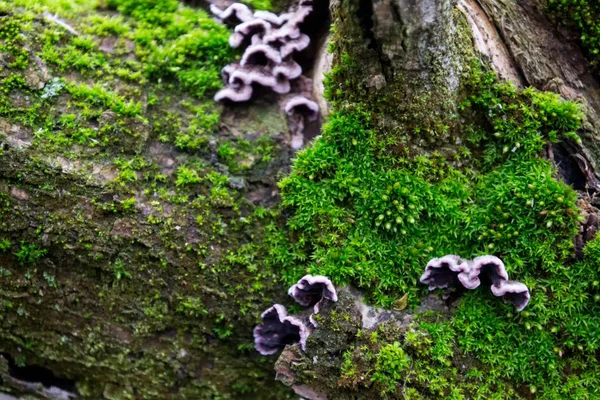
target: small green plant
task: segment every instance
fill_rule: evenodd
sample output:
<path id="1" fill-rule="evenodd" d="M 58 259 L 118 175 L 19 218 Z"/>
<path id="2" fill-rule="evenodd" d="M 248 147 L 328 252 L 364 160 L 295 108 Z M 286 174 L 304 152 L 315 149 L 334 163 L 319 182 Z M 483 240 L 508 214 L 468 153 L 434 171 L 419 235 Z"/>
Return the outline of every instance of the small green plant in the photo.
<path id="1" fill-rule="evenodd" d="M 405 353 L 399 342 L 394 342 L 384 346 L 377 355 L 376 370 L 372 377 L 372 381 L 382 385 L 383 387 L 382 393 L 393 392 L 396 385 L 402 378 L 411 365 L 411 357 Z"/>
<path id="2" fill-rule="evenodd" d="M 0 252 L 5 252 L 9 250 L 12 244 L 10 240 L 5 238 L 0 240 Z"/>
<path id="3" fill-rule="evenodd" d="M 34 244 L 28 244 L 22 240 L 20 250 L 15 254 L 20 264 L 34 264 L 38 262 L 41 258 L 47 254 L 47 249 L 40 249 Z"/>
<path id="4" fill-rule="evenodd" d="M 123 278 L 131 279 L 131 275 L 127 270 L 124 261 L 120 259 L 117 259 L 113 264 L 113 271 L 114 275 L 117 280 L 121 280 Z"/>
<path id="5" fill-rule="evenodd" d="M 176 186 L 183 186 L 198 183 L 202 180 L 198 174 L 196 170 L 189 168 L 185 166 L 180 166 L 177 171 Z"/>

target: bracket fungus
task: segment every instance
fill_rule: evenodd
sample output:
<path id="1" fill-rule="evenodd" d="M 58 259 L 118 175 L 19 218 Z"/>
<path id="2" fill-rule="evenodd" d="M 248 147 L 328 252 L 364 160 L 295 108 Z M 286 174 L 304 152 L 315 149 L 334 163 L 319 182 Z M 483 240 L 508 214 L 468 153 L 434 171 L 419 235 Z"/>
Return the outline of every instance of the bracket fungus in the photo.
<path id="1" fill-rule="evenodd" d="M 302 67 L 292 58 L 309 47 L 311 40 L 307 34 L 301 32 L 300 26 L 313 11 L 312 3 L 302 0 L 295 11 L 279 15 L 266 11 L 257 11 L 252 13 L 248 7 L 237 2 L 224 10 L 212 5 L 211 10 L 216 17 L 227 23 L 238 23 L 228 41 L 232 47 L 247 46 L 238 64 L 231 64 L 222 69 L 222 76 L 226 87 L 215 94 L 215 101 L 245 102 L 251 99 L 256 87 L 266 87 L 278 94 L 291 94 L 290 98 L 284 103 L 283 108 L 288 116 L 288 124 L 292 139 L 292 148 L 297 149 L 303 145 L 305 122 L 319 120 L 319 105 L 311 99 L 311 92 L 304 89 L 312 85 L 312 81 L 302 75 Z M 309 86 L 305 81 L 311 81 Z"/>
<path id="2" fill-rule="evenodd" d="M 264 323 L 255 327 L 253 331 L 255 347 L 257 351 L 263 355 L 271 355 L 282 349 L 287 345 L 300 344 L 302 349 L 305 351 L 306 341 L 310 333 L 309 328 L 299 319 L 292 316 L 288 316 L 285 307 L 279 304 L 275 304 L 260 315 Z"/>
<path id="3" fill-rule="evenodd" d="M 447 255 L 440 258 L 435 258 L 429 261 L 426 266 L 425 271 L 420 278 L 420 282 L 428 285 L 430 291 L 437 288 L 444 289 L 457 286 L 459 279 L 459 275 L 468 273 L 469 269 L 469 265 L 467 261 L 455 255 Z"/>
<path id="4" fill-rule="evenodd" d="M 309 307 L 317 305 L 322 299 L 327 299 L 337 303 L 337 293 L 335 288 L 331 281 L 327 277 L 318 275 L 317 276 L 305 275 L 297 283 L 290 287 L 288 294 L 293 297 L 296 302 L 305 307 Z"/>
<path id="5" fill-rule="evenodd" d="M 284 306 L 279 304 L 275 304 L 261 314 L 262 324 L 254 327 L 254 341 L 256 350 L 264 355 L 274 354 L 288 345 L 300 344 L 301 349 L 305 352 L 307 339 L 310 334 L 317 325 L 314 315 L 318 313 L 320 304 L 326 299 L 333 302 L 338 302 L 337 291 L 330 280 L 324 276 L 317 276 L 307 275 L 302 278 L 288 290 L 288 294 L 304 307 L 312 307 L 313 313 L 307 318 L 307 312 L 303 312 L 300 316 L 289 316 Z"/>
<path id="6" fill-rule="evenodd" d="M 295 284 L 288 289 L 288 294 L 293 297 L 296 302 L 305 307 L 313 307 L 313 313 L 309 318 L 310 323 L 316 328 L 318 325 L 314 317 L 314 315 L 319 313 L 322 302 L 326 299 L 333 302 L 337 302 L 338 299 L 336 290 L 330 279 L 324 276 L 313 276 L 309 274 L 304 276 Z"/>
<path id="7" fill-rule="evenodd" d="M 504 281 L 498 286 L 492 285 L 491 288 L 493 294 L 497 297 L 502 297 L 504 301 L 512 303 L 517 311 L 522 311 L 528 304 L 530 297 L 529 291 L 526 285 L 522 283 L 514 281 Z"/>
<path id="8" fill-rule="evenodd" d="M 287 100 L 284 106 L 284 110 L 288 116 L 288 124 L 290 132 L 292 136 L 292 141 L 291 145 L 293 149 L 297 149 L 301 148 L 304 142 L 304 133 L 305 121 L 316 121 L 319 115 L 317 103 L 303 96 L 294 96 Z"/>
<path id="9" fill-rule="evenodd" d="M 218 18 L 224 23 L 229 24 L 234 24 L 246 22 L 252 20 L 254 17 L 251 10 L 245 5 L 241 3 L 235 3 L 227 7 L 224 11 L 215 5 L 210 5 L 210 11 Z"/>
<path id="10" fill-rule="evenodd" d="M 421 283 L 427 284 L 430 291 L 437 288 L 444 289 L 457 287 L 459 282 L 464 288 L 472 290 L 480 286 L 482 282 L 489 285 L 493 294 L 497 297 L 502 297 L 504 301 L 512 303 L 518 312 L 523 310 L 528 303 L 530 298 L 529 290 L 525 284 L 514 281 L 510 281 L 504 264 L 498 257 L 490 255 L 480 256 L 468 261 L 454 255 L 447 255 L 440 258 L 435 258 L 429 261 L 420 279 Z"/>

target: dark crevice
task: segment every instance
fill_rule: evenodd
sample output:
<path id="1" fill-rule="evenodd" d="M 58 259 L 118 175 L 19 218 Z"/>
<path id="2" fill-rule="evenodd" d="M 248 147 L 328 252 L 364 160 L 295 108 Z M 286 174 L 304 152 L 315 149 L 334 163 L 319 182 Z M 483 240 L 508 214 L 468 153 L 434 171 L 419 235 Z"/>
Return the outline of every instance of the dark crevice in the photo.
<path id="1" fill-rule="evenodd" d="M 8 354 L 4 353 L 0 353 L 1 356 L 8 360 L 9 366 L 9 373 L 11 377 L 17 380 L 32 383 L 37 383 L 42 384 L 45 388 L 55 387 L 71 393 L 77 393 L 76 384 L 74 380 L 63 377 L 56 376 L 52 370 L 41 366 L 35 365 L 18 366 L 13 358 Z"/>
<path id="2" fill-rule="evenodd" d="M 587 176 L 581 169 L 578 162 L 571 154 L 563 143 L 558 143 L 552 146 L 552 155 L 554 163 L 564 181 L 578 191 L 586 191 Z"/>
<path id="3" fill-rule="evenodd" d="M 376 52 L 380 63 L 382 72 L 387 82 L 391 82 L 393 78 L 391 61 L 388 56 L 383 53 L 381 42 L 377 40 L 374 31 L 374 17 L 373 4 L 372 0 L 359 0 L 357 15 L 360 25 L 364 35 L 364 38 L 367 42 L 368 48 Z M 400 21 L 400 14 L 394 16 Z M 397 14 L 399 10 L 395 10 Z"/>
<path id="4" fill-rule="evenodd" d="M 329 9 L 329 1 L 315 1 L 313 4 L 313 11 L 299 26 L 301 32 L 309 36 L 310 40 L 310 46 L 302 52 L 294 54 L 294 59 L 302 68 L 304 75 L 309 76 L 313 68 L 320 44 L 323 43 L 324 38 L 329 32 L 331 24 L 331 17 Z"/>

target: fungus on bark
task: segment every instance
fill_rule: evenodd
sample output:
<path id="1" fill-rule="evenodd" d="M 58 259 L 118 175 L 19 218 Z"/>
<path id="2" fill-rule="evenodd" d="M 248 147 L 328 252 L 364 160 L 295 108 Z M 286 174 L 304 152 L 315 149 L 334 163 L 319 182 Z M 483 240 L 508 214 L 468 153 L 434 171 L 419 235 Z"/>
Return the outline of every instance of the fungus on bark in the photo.
<path id="1" fill-rule="evenodd" d="M 305 90 L 302 80 L 309 80 L 302 75 L 302 67 L 292 58 L 294 54 L 307 48 L 310 44 L 310 37 L 300 31 L 300 25 L 313 10 L 308 1 L 299 5 L 295 12 L 285 13 L 279 16 L 268 11 L 257 11 L 252 15 L 246 5 L 232 5 L 223 11 L 215 6 L 210 8 L 220 19 L 229 21 L 233 19 L 242 22 L 236 26 L 229 40 L 231 47 L 247 46 L 239 64 L 230 64 L 221 71 L 226 87 L 217 93 L 215 101 L 227 100 L 237 102 L 250 100 L 252 96 L 252 86 L 256 84 L 271 88 L 273 92 L 280 94 L 294 93 L 284 104 L 284 110 L 288 116 L 288 124 L 292 139 L 292 148 L 299 149 L 304 143 L 304 121 L 317 121 L 319 114 L 319 108 L 316 102 L 311 100 L 311 90 Z"/>
<path id="2" fill-rule="evenodd" d="M 469 269 L 469 262 L 455 255 L 447 255 L 440 258 L 435 258 L 429 261 L 426 266 L 425 271 L 420 278 L 420 282 L 428 285 L 430 291 L 437 288 L 444 289 L 457 286 L 459 282 L 463 283 L 459 278 L 460 274 L 468 273 Z"/>
<path id="3" fill-rule="evenodd" d="M 233 102 L 244 102 L 249 100 L 252 96 L 253 90 L 250 85 L 240 85 L 238 88 L 232 86 L 221 90 L 215 95 L 214 100 L 217 101 L 225 101 L 227 100 Z"/>
<path id="4" fill-rule="evenodd" d="M 284 110 L 288 116 L 288 124 L 292 137 L 292 141 L 291 145 L 293 149 L 298 149 L 303 146 L 305 121 L 317 121 L 319 114 L 319 107 L 315 102 L 303 96 L 293 96 L 284 104 Z"/>
<path id="5" fill-rule="evenodd" d="M 530 295 L 527 286 L 520 282 L 510 281 L 504 263 L 499 258 L 491 255 L 480 256 L 468 261 L 454 255 L 449 255 L 432 259 L 427 265 L 425 271 L 419 281 L 428 285 L 430 290 L 438 288 L 445 289 L 458 286 L 458 282 L 467 289 L 475 289 L 481 285 L 482 281 L 490 286 L 492 293 L 498 297 L 503 297 L 505 302 L 511 302 L 519 312 L 529 303 Z"/>
<path id="6" fill-rule="evenodd" d="M 288 294 L 293 297 L 296 302 L 305 307 L 309 307 L 317 305 L 322 299 L 327 299 L 336 303 L 338 299 L 336 290 L 333 284 L 327 277 L 318 275 L 316 276 L 309 275 L 304 276 L 295 284 L 288 289 Z"/>
<path id="7" fill-rule="evenodd" d="M 267 11 L 259 10 L 254 13 L 254 17 L 261 19 L 269 23 L 275 27 L 279 27 L 288 21 L 292 14 L 290 13 L 285 13 L 279 16 L 274 13 Z"/>
<path id="8" fill-rule="evenodd" d="M 255 347 L 257 351 L 263 355 L 271 355 L 282 349 L 287 345 L 300 344 L 302 349 L 305 350 L 306 342 L 311 330 L 299 319 L 292 316 L 288 316 L 285 307 L 279 304 L 275 304 L 261 314 L 262 324 L 255 327 L 253 332 Z"/>
<path id="9" fill-rule="evenodd" d="M 471 263 L 471 268 L 470 275 L 474 281 L 480 282 L 482 278 L 484 281 L 491 282 L 492 285 L 497 287 L 509 279 L 503 262 L 497 257 L 490 255 L 485 255 L 473 259 Z"/>
<path id="10" fill-rule="evenodd" d="M 246 22 L 251 20 L 254 18 L 251 10 L 246 5 L 239 3 L 235 3 L 223 10 L 214 5 L 210 5 L 210 11 L 218 18 L 224 23 L 229 24 L 234 24 Z"/>
<path id="11" fill-rule="evenodd" d="M 309 46 L 310 42 L 310 38 L 305 34 L 301 33 L 297 39 L 291 39 L 280 48 L 281 58 L 285 58 L 294 52 L 299 52 L 305 49 Z"/>
<path id="12" fill-rule="evenodd" d="M 282 62 L 282 58 L 280 52 L 273 48 L 267 45 L 260 43 L 261 44 L 250 45 L 244 53 L 241 60 L 240 65 L 243 67 L 249 65 L 265 66 L 271 63 L 276 65 Z"/>
<path id="13" fill-rule="evenodd" d="M 322 302 L 326 300 L 334 302 L 337 302 L 338 299 L 336 290 L 330 279 L 324 276 L 313 276 L 309 274 L 304 276 L 295 284 L 288 289 L 288 294 L 293 297 L 296 302 L 305 307 L 313 307 L 313 314 L 309 316 L 309 321 L 314 327 L 318 326 L 314 315 L 319 313 Z"/>
<path id="14" fill-rule="evenodd" d="M 512 281 L 504 281 L 498 286 L 492 285 L 491 290 L 495 297 L 502 297 L 505 302 L 509 302 L 514 305 L 516 311 L 522 311 L 528 304 L 530 297 L 529 291 L 526 285 L 520 282 Z"/>

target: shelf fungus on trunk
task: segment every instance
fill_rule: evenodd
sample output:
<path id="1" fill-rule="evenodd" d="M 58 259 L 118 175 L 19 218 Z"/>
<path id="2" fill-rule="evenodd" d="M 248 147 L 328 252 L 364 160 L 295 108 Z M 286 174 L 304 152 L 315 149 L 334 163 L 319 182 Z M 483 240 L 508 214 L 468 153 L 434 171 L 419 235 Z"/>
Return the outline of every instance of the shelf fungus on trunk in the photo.
<path id="1" fill-rule="evenodd" d="M 489 255 L 477 257 L 471 261 L 471 274 L 472 280 L 477 282 L 478 287 L 482 280 L 497 287 L 508 280 L 508 275 L 504 264 L 498 257 Z"/>
<path id="2" fill-rule="evenodd" d="M 463 281 L 459 278 L 459 275 L 466 275 L 469 271 L 469 262 L 455 255 L 447 255 L 440 258 L 435 258 L 429 261 L 426 266 L 425 271 L 420 278 L 420 282 L 428 285 L 430 291 L 437 288 L 444 289 L 455 287 Z"/>
<path id="3" fill-rule="evenodd" d="M 261 314 L 262 324 L 254 327 L 254 341 L 256 350 L 263 355 L 270 355 L 274 354 L 288 345 L 300 344 L 302 350 L 305 350 L 306 341 L 310 333 L 310 328 L 305 325 L 300 319 L 293 316 L 288 316 L 287 312 L 284 306 L 279 304 L 275 304 Z"/>
<path id="4" fill-rule="evenodd" d="M 298 149 L 302 147 L 304 140 L 304 131 L 306 121 L 316 121 L 319 116 L 319 108 L 317 103 L 303 96 L 293 96 L 284 104 L 284 110 L 288 117 L 288 124 L 292 137 L 292 142 L 291 144 L 293 149 Z"/>
<path id="5" fill-rule="evenodd" d="M 328 301 L 337 302 L 338 299 L 336 290 L 330 279 L 324 276 L 319 276 L 305 275 L 295 284 L 288 289 L 288 294 L 293 297 L 296 302 L 305 307 L 313 307 L 313 313 L 309 318 L 312 325 L 316 327 L 318 325 L 314 317 L 314 315 L 319 313 L 320 307 L 323 301 Z"/>
<path id="6" fill-rule="evenodd" d="M 252 20 L 254 17 L 251 10 L 246 5 L 239 3 L 234 3 L 228 7 L 224 10 L 222 10 L 218 7 L 214 5 L 210 5 L 210 11 L 218 18 L 224 23 L 230 25 L 234 25 Z"/>
<path id="7" fill-rule="evenodd" d="M 239 21 L 228 41 L 232 47 L 246 47 L 239 64 L 231 64 L 223 68 L 222 75 L 225 87 L 215 95 L 215 101 L 245 102 L 251 99 L 257 87 L 265 87 L 278 94 L 290 94 L 288 99 L 280 99 L 283 103 L 283 109 L 288 115 L 288 125 L 291 136 L 292 149 L 299 149 L 304 144 L 305 122 L 317 121 L 319 117 L 319 105 L 312 100 L 312 91 L 307 89 L 312 87 L 312 81 L 304 76 L 302 68 L 294 59 L 294 55 L 303 51 L 309 47 L 311 40 L 307 34 L 301 32 L 300 26 L 312 12 L 313 8 L 311 2 L 301 2 L 294 11 L 278 15 L 265 11 L 256 11 L 253 15 L 247 6 L 235 3 L 224 11 L 214 6 L 210 9 L 219 18 L 228 22 Z"/>
<path id="8" fill-rule="evenodd" d="M 472 290 L 478 288 L 482 283 L 489 284 L 493 294 L 498 297 L 502 297 L 504 301 L 512 303 L 518 312 L 523 310 L 528 303 L 530 298 L 529 290 L 525 284 L 514 281 L 510 281 L 504 263 L 498 257 L 490 255 L 480 256 L 468 261 L 454 255 L 447 255 L 443 257 L 431 259 L 419 281 L 429 286 L 429 291 L 437 288 L 444 289 L 459 287 L 459 282 L 464 288 Z"/>
<path id="9" fill-rule="evenodd" d="M 504 281 L 498 286 L 492 285 L 491 290 L 495 297 L 502 297 L 505 302 L 510 302 L 515 307 L 516 311 L 522 311 L 527 305 L 530 298 L 530 294 L 526 285 L 520 282 L 512 281 Z"/>

